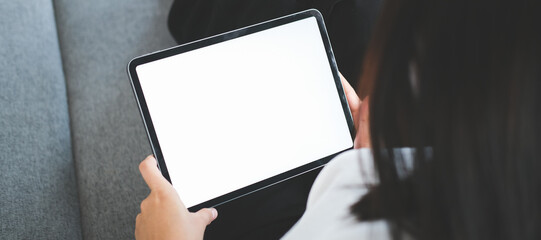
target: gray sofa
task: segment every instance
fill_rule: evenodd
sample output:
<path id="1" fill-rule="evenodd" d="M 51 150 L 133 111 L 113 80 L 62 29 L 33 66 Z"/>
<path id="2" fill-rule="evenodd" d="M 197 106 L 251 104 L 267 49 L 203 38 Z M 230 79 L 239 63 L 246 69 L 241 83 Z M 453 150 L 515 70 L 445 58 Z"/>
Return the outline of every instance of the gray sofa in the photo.
<path id="1" fill-rule="evenodd" d="M 0 107 L 0 239 L 133 239 L 134 219 L 139 210 L 139 203 L 149 192 L 138 171 L 138 163 L 147 155 L 151 153 L 125 69 L 129 60 L 135 56 L 176 45 L 167 30 L 167 14 L 173 0 L 24 0 L 8 1 L 0 0 Z"/>

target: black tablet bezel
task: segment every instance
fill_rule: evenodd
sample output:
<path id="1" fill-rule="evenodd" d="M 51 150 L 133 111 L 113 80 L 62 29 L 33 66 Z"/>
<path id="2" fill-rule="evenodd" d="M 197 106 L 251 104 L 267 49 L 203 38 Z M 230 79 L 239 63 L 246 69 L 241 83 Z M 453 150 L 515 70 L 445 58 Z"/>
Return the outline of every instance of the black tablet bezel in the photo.
<path id="1" fill-rule="evenodd" d="M 332 72 L 352 139 L 353 140 L 355 136 L 354 124 L 345 93 L 342 86 L 337 66 L 328 36 L 321 13 L 314 9 L 304 11 L 250 26 L 228 32 L 182 45 L 145 55 L 135 58 L 129 62 L 127 70 L 146 130 L 153 153 L 158 162 L 158 166 L 166 179 L 171 182 L 168 170 L 166 166 L 152 121 L 136 71 L 137 66 L 154 61 L 222 42 L 243 36 L 311 17 L 316 18 Z M 331 159 L 338 154 L 352 148 L 352 147 L 331 155 L 323 158 L 322 158 L 272 177 L 266 179 L 218 197 L 196 205 L 189 208 L 190 211 L 196 211 L 205 207 L 214 207 L 294 177 L 307 172 L 314 170 L 323 166 Z"/>

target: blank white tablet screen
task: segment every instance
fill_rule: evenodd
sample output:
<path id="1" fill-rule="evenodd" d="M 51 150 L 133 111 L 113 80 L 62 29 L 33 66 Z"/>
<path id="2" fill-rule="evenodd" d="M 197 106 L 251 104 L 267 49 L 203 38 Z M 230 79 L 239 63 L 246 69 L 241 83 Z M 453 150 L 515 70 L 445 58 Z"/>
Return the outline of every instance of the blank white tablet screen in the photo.
<path id="1" fill-rule="evenodd" d="M 351 147 L 353 143 L 316 19 L 310 17 L 305 19 L 173 56 L 138 66 L 136 70 L 162 152 L 172 183 L 186 206 L 190 207 Z"/>

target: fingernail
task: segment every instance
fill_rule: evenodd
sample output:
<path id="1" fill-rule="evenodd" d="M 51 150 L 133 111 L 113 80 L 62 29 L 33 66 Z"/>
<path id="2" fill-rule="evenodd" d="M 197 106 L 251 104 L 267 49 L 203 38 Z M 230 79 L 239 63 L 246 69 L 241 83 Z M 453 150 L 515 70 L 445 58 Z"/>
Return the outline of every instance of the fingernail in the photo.
<path id="1" fill-rule="evenodd" d="M 217 210 L 215 208 L 211 208 L 212 218 L 212 219 L 216 219 L 216 218 L 218 214 Z"/>

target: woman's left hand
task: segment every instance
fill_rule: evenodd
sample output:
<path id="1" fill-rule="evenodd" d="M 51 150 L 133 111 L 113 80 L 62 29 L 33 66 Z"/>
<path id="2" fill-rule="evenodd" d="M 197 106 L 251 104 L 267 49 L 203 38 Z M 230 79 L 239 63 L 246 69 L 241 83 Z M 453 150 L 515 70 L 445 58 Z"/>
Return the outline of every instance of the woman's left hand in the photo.
<path id="1" fill-rule="evenodd" d="M 356 93 L 355 90 L 344 77 L 340 74 L 342 84 L 348 103 L 353 118 L 356 134 L 354 144 L 354 148 L 370 148 L 371 144 L 369 130 L 369 97 L 366 97 L 362 102 Z"/>
<path id="2" fill-rule="evenodd" d="M 141 213 L 137 215 L 136 222 L 135 235 L 136 239 L 175 239 L 190 240 L 195 239 L 199 240 L 203 239 L 204 232 L 207 225 L 211 223 L 217 216 L 217 211 L 214 209 L 202 209 L 195 213 L 190 213 L 180 199 L 176 191 L 173 187 L 162 175 L 157 166 L 157 162 L 153 156 L 148 156 L 139 166 L 141 174 L 151 191 L 149 195 L 141 204 Z"/>

